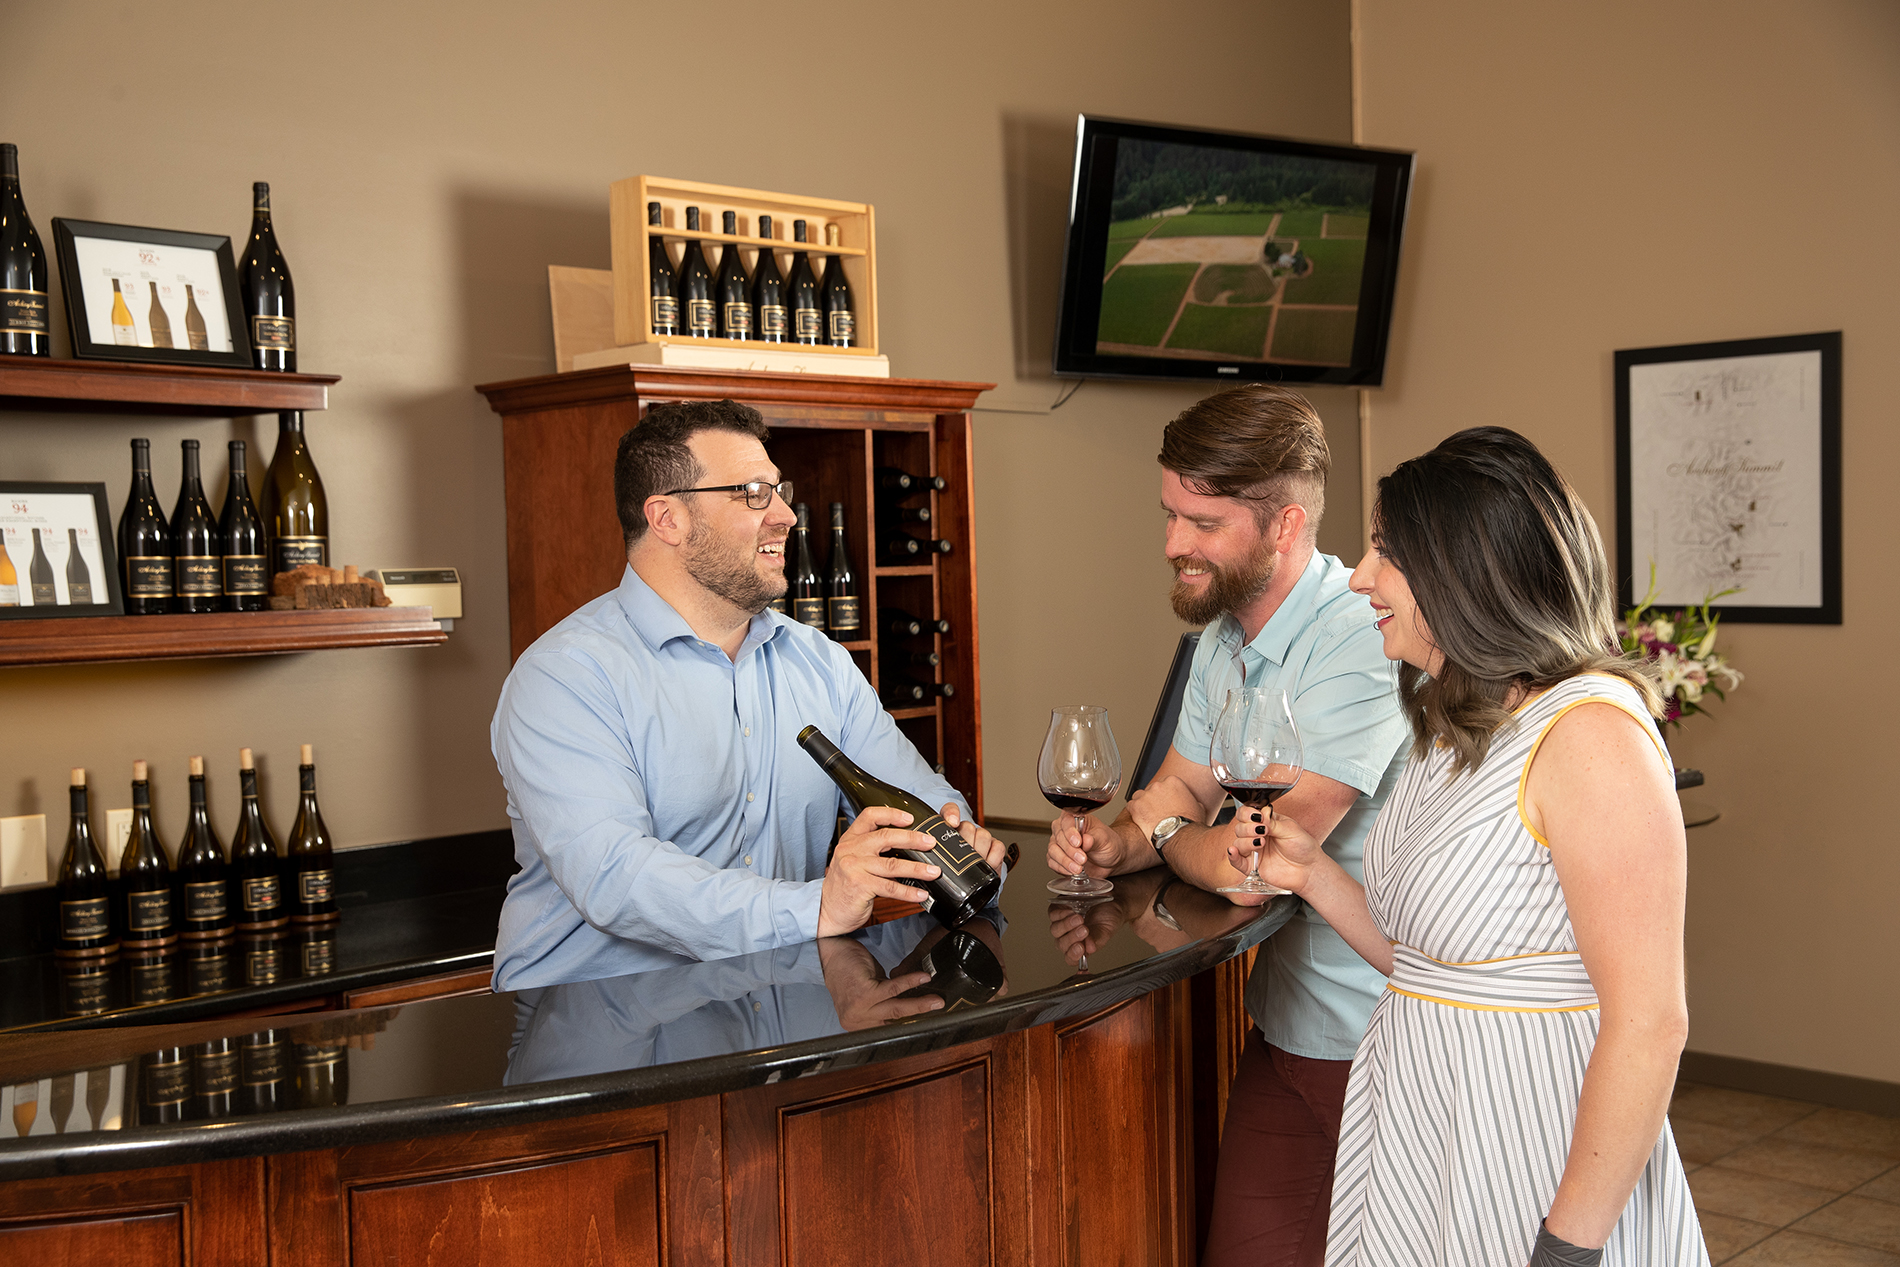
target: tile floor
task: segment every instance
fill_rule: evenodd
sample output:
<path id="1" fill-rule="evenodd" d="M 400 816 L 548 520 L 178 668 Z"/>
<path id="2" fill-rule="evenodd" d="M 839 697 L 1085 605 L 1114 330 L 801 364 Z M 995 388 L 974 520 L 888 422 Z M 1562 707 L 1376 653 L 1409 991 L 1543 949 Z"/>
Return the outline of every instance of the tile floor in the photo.
<path id="1" fill-rule="evenodd" d="M 1737 1267 L 1900 1267 L 1900 1120 L 1789 1100 L 1680 1082 L 1672 1100 L 1670 1119 L 1689 1179 L 1712 1262 Z"/>

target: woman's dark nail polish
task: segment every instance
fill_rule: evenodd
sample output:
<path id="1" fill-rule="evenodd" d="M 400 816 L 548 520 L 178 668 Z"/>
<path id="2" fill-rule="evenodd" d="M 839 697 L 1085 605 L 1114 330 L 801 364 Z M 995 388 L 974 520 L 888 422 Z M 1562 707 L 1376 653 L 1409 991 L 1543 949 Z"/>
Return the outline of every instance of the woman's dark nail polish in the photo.
<path id="1" fill-rule="evenodd" d="M 1264 835 L 1266 831 L 1265 825 L 1261 825 L 1255 827 L 1255 835 Z"/>

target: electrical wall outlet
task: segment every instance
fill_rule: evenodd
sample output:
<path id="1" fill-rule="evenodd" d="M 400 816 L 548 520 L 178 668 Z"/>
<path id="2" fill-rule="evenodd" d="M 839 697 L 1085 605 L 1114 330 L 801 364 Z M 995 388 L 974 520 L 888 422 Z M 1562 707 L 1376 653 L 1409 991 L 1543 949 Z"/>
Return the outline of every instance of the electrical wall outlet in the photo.
<path id="1" fill-rule="evenodd" d="M 0 818 L 0 887 L 46 883 L 48 876 L 46 834 L 46 815 L 35 815 Z"/>
<path id="2" fill-rule="evenodd" d="M 109 872 L 116 875 L 122 853 L 129 838 L 133 812 L 131 808 L 109 809 L 106 814 L 106 829 L 103 844 L 106 862 Z"/>

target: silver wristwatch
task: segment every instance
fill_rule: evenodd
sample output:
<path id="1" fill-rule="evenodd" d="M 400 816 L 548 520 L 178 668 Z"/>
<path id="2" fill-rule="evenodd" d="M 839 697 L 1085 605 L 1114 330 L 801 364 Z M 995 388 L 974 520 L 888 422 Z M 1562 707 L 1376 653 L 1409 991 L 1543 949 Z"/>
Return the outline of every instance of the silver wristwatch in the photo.
<path id="1" fill-rule="evenodd" d="M 1175 815 L 1163 819 L 1156 826 L 1150 837 L 1151 843 L 1159 856 L 1165 856 L 1164 852 L 1166 844 L 1180 830 L 1190 824 L 1192 820 L 1182 816 Z"/>

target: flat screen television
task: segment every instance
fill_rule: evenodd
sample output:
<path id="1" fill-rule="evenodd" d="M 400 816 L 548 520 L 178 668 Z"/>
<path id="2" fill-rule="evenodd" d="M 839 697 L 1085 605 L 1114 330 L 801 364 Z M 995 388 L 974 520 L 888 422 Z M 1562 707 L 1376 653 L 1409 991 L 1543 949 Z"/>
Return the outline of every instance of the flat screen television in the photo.
<path id="1" fill-rule="evenodd" d="M 1061 376 L 1207 379 L 1377 386 L 1382 378 L 1413 158 L 1406 152 L 1164 126 L 1080 115 L 1054 370 Z"/>

